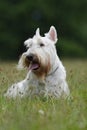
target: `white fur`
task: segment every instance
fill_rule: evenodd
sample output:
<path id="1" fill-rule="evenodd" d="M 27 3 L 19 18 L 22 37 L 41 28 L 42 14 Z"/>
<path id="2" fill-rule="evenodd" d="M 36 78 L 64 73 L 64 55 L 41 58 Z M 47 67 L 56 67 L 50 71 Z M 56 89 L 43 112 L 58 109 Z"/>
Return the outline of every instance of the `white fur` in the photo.
<path id="1" fill-rule="evenodd" d="M 32 72 L 34 71 L 30 70 L 29 70 L 25 79 L 24 80 L 12 85 L 7 91 L 8 92 L 4 95 L 7 97 L 14 98 L 18 97 L 33 96 L 33 95 L 46 96 L 46 97 L 50 96 L 58 98 L 62 96 L 68 96 L 69 94 L 69 89 L 66 80 L 66 72 L 64 67 L 62 64 L 62 63 L 57 55 L 55 47 L 55 43 L 57 42 L 57 33 L 55 27 L 51 26 L 51 27 L 48 33 L 45 34 L 45 37 L 41 37 L 39 27 L 36 31 L 36 33 L 33 38 L 29 39 L 24 42 L 25 46 L 29 49 L 27 51 L 23 53 L 20 59 L 18 64 L 18 68 L 21 69 L 26 68 L 26 65 L 24 66 L 26 56 L 27 56 L 32 53 L 35 55 L 37 55 L 38 58 L 41 63 L 41 65 L 47 65 L 49 61 L 50 65 L 50 70 L 49 70 L 46 75 L 44 71 L 42 75 L 40 76 L 42 77 L 38 77 L 38 75 Z M 44 45 L 42 48 L 40 45 L 42 42 Z"/>

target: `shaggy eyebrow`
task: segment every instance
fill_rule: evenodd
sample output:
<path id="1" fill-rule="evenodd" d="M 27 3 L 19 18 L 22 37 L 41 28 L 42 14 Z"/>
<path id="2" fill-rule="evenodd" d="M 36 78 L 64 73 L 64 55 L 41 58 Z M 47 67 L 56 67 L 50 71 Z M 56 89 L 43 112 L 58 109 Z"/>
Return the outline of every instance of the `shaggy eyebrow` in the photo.
<path id="1" fill-rule="evenodd" d="M 30 47 L 33 42 L 33 40 L 31 39 L 29 39 L 25 41 L 24 44 L 26 47 Z"/>

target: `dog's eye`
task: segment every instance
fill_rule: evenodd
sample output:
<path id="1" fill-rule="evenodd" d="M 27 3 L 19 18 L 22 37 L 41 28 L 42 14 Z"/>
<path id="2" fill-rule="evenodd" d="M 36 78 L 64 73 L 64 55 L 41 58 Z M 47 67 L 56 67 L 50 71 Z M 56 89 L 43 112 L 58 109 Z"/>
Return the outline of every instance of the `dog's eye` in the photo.
<path id="1" fill-rule="evenodd" d="M 40 43 L 40 47 L 46 46 L 42 43 Z"/>

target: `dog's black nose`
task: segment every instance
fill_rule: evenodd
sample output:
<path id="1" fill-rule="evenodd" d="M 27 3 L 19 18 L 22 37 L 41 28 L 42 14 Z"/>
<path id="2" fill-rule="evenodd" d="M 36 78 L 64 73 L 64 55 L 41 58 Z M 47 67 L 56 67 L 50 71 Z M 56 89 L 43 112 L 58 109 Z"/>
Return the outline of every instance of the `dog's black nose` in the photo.
<path id="1" fill-rule="evenodd" d="M 26 57 L 29 61 L 33 61 L 34 55 L 32 54 L 27 55 Z"/>

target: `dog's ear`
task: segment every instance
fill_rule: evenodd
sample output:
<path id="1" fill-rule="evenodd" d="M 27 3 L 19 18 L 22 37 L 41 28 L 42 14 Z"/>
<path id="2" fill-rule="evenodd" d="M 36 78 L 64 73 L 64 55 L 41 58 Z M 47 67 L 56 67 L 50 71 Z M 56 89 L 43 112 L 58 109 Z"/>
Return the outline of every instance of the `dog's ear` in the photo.
<path id="1" fill-rule="evenodd" d="M 38 27 L 36 31 L 36 36 L 39 37 L 40 35 L 40 29 Z"/>
<path id="2" fill-rule="evenodd" d="M 54 26 L 51 26 L 49 32 L 44 35 L 46 36 L 55 43 L 56 43 L 58 39 L 57 38 L 57 34 L 56 30 Z"/>

